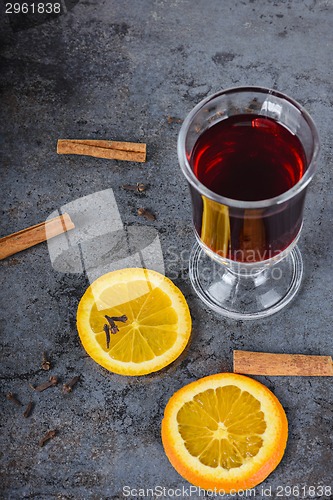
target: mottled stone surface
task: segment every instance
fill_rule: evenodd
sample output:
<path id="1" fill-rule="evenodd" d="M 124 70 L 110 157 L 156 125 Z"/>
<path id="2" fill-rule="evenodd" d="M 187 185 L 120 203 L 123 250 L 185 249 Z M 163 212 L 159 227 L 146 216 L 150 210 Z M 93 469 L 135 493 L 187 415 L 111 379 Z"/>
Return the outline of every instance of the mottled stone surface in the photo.
<path id="1" fill-rule="evenodd" d="M 209 374 L 232 369 L 232 349 L 243 349 L 332 355 L 332 263 L 332 155 L 333 89 L 332 84 L 333 0 L 222 0 L 161 0 L 65 1 L 68 12 L 42 20 L 1 15 L 1 179 L 2 199 L 1 236 L 44 220 L 54 211 L 76 199 L 112 187 L 124 226 L 146 225 L 157 231 L 164 257 L 166 274 L 179 286 L 187 298 L 193 318 L 193 336 L 186 356 L 163 372 L 142 378 L 128 378 L 108 373 L 85 355 L 76 331 L 75 318 L 78 302 L 89 283 L 85 274 L 62 273 L 52 267 L 46 243 L 1 261 L 1 295 L 2 317 L 1 340 L 1 499 L 68 499 L 123 498 L 123 487 L 140 488 L 189 488 L 189 484 L 176 473 L 164 454 L 160 437 L 160 426 L 165 404 L 173 392 L 188 382 Z M 305 221 L 300 243 L 306 270 L 301 292 L 288 308 L 267 319 L 250 323 L 223 319 L 205 307 L 193 293 L 187 273 L 188 252 L 193 242 L 189 194 L 177 163 L 176 142 L 181 120 L 201 98 L 219 89 L 239 85 L 260 85 L 276 88 L 294 97 L 307 108 L 317 123 L 322 143 L 321 166 L 310 188 L 305 209 Z M 277 394 L 287 411 L 291 434 L 283 461 L 262 485 L 276 496 L 278 486 L 333 485 L 332 386 L 331 379 L 257 377 Z M 56 139 L 76 137 L 147 142 L 149 160 L 143 165 L 74 156 L 56 156 Z M 80 373 L 82 380 L 71 394 L 64 396 L 58 386 L 36 395 L 29 386 L 49 377 L 40 368 L 42 352 L 46 350 L 53 364 L 52 372 L 65 381 Z M 21 410 L 4 397 L 11 390 L 25 405 L 31 398 L 36 405 L 30 418 L 24 419 Z M 120 189 L 121 184 L 149 183 L 149 190 L 140 196 Z M 158 215 L 155 222 L 138 219 L 137 210 L 142 204 Z M 58 435 L 41 449 L 37 444 L 48 429 L 57 429 Z M 265 498 L 258 486 L 256 498 Z M 304 499 L 313 497 L 306 489 Z"/>

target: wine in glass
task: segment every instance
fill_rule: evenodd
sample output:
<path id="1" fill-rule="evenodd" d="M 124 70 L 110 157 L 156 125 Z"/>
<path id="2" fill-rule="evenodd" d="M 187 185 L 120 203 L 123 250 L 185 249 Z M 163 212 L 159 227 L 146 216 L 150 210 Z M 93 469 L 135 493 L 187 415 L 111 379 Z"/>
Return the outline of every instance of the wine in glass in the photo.
<path id="1" fill-rule="evenodd" d="M 192 201 L 194 230 L 197 240 L 190 257 L 190 277 L 195 291 L 206 304 L 223 315 L 239 319 L 252 319 L 270 315 L 284 307 L 296 294 L 300 286 L 303 270 L 302 257 L 296 245 L 302 226 L 304 201 L 307 187 L 315 172 L 319 148 L 318 134 L 310 116 L 297 102 L 277 91 L 256 87 L 238 87 L 219 92 L 205 99 L 192 110 L 183 123 L 178 140 L 178 153 L 180 165 L 189 184 Z"/>

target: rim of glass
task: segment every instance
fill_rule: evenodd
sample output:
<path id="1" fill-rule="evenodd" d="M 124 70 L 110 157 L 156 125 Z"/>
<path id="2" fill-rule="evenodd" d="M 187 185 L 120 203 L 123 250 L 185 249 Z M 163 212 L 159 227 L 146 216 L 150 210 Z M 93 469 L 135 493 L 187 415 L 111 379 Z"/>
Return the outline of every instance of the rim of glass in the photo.
<path id="1" fill-rule="evenodd" d="M 201 100 L 190 112 L 186 117 L 179 132 L 177 146 L 178 157 L 181 168 L 188 182 L 197 189 L 204 195 L 213 200 L 229 207 L 254 209 L 259 208 L 264 208 L 280 204 L 292 198 L 302 191 L 310 182 L 316 170 L 316 163 L 318 156 L 320 147 L 319 138 L 315 123 L 307 111 L 296 101 L 285 94 L 275 90 L 263 87 L 251 86 L 242 86 L 238 87 L 234 87 L 219 91 Z M 198 111 L 206 105 L 210 101 L 222 95 L 234 93 L 242 93 L 244 92 L 255 92 L 272 95 L 287 101 L 297 108 L 303 116 L 309 127 L 313 136 L 313 148 L 311 160 L 306 171 L 300 180 L 291 188 L 280 195 L 272 198 L 256 201 L 243 201 L 225 197 L 212 191 L 199 181 L 193 172 L 186 155 L 185 142 L 190 125 Z"/>

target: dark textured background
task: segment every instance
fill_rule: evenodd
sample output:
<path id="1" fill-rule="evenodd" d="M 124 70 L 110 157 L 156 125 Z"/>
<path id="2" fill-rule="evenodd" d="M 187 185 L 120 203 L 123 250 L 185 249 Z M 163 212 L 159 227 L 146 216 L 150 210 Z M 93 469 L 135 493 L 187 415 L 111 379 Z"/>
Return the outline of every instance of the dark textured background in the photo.
<path id="1" fill-rule="evenodd" d="M 159 431 L 164 407 L 172 393 L 193 379 L 232 368 L 233 348 L 332 355 L 332 232 L 333 0 L 266 1 L 262 0 L 153 0 L 91 1 L 67 2 L 67 13 L 48 19 L 18 19 L 1 14 L 1 179 L 2 199 L 1 236 L 44 220 L 52 211 L 78 198 L 112 186 L 125 225 L 145 224 L 135 213 L 143 203 L 157 214 L 157 221 L 146 223 L 158 231 L 164 255 L 167 275 L 173 278 L 187 298 L 193 318 L 193 338 L 184 360 L 161 373 L 141 378 L 128 378 L 110 374 L 86 357 L 78 339 L 75 324 L 76 307 L 89 281 L 83 275 L 63 274 L 53 269 L 45 243 L 1 262 L 2 350 L 1 373 L 1 498 L 69 499 L 122 498 L 122 486 L 175 488 L 189 485 L 172 468 L 163 452 Z M 300 242 L 306 273 L 300 293 L 288 308 L 267 319 L 254 322 L 228 321 L 209 311 L 193 294 L 187 274 L 186 254 L 193 242 L 189 194 L 177 163 L 176 142 L 180 124 L 167 117 L 182 119 L 201 98 L 219 89 L 239 85 L 260 85 L 280 89 L 303 104 L 317 123 L 322 144 L 320 167 L 307 196 L 304 227 Z M 257 377 L 277 394 L 286 410 L 290 426 L 290 437 L 283 461 L 264 483 L 274 498 L 278 486 L 333 485 L 332 382 L 328 378 Z M 56 154 L 56 142 L 59 137 L 111 139 L 147 142 L 149 160 L 143 165 Z M 39 369 L 42 350 L 47 351 L 62 382 L 79 373 L 83 381 L 65 398 L 58 387 L 37 395 L 28 387 L 45 379 L 46 374 Z M 16 393 L 25 404 L 32 397 L 36 404 L 31 418 L 23 419 L 21 410 L 4 399 L 8 390 Z M 151 187 L 141 199 L 120 189 L 122 183 L 147 182 Z M 41 435 L 56 427 L 59 435 L 42 449 L 37 445 Z"/>

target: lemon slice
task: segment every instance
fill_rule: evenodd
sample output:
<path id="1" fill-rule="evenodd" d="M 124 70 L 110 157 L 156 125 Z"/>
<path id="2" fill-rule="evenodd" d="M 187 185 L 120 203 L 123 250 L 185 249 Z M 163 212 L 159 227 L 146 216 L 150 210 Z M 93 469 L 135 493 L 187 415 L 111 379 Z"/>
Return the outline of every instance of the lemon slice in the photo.
<path id="1" fill-rule="evenodd" d="M 264 480 L 276 467 L 282 458 L 287 441 L 288 427 L 286 415 L 279 401 L 267 387 L 248 377 L 230 373 L 223 373 L 203 378 L 184 387 L 174 394 L 167 404 L 162 425 L 162 439 L 165 451 L 172 465 L 188 481 L 202 488 L 223 490 L 227 493 L 252 488 Z"/>
<path id="2" fill-rule="evenodd" d="M 82 297 L 78 307 L 77 316 L 77 328 L 83 346 L 89 355 L 98 363 L 110 371 L 124 375 L 143 375 L 160 370 L 175 360 L 182 352 L 189 341 L 191 330 L 191 319 L 189 309 L 183 294 L 170 280 L 161 274 L 154 271 L 140 268 L 131 268 L 112 272 L 104 275 L 91 284 Z M 105 317 L 120 317 L 124 315 L 128 318 L 125 322 L 115 322 L 119 330 L 116 334 L 111 333 L 108 341 L 104 325 L 109 323 Z"/>

